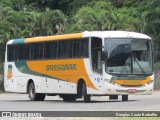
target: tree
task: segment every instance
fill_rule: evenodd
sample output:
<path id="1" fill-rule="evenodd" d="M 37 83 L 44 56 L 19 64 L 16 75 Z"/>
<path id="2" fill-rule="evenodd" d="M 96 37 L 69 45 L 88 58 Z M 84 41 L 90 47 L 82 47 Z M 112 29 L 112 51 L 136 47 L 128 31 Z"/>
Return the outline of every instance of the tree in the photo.
<path id="1" fill-rule="evenodd" d="M 137 14 L 137 10 L 133 8 L 128 8 L 124 7 L 120 9 L 116 9 L 111 13 L 112 15 L 113 22 L 115 25 L 114 24 L 115 28 L 113 29 L 118 30 L 123 30 L 136 31 L 136 26 L 137 26 L 139 21 L 138 20 Z"/>
<path id="2" fill-rule="evenodd" d="M 160 21 L 159 23 L 160 19 L 160 1 L 158 0 L 152 0 L 154 1 L 147 0 L 143 0 L 141 4 L 140 3 L 139 8 L 140 14 L 142 11 L 142 14 L 138 15 L 141 17 L 139 17 L 141 20 L 140 24 L 138 25 L 142 27 L 140 28 L 144 28 L 142 30 L 144 31 L 141 31 L 151 36 L 154 41 L 154 45 L 156 50 L 160 50 L 160 42 L 159 38 L 160 34 Z M 145 24 L 142 24 L 143 23 Z"/>
<path id="3" fill-rule="evenodd" d="M 87 7 L 83 7 L 78 10 L 76 14 L 76 15 L 73 16 L 73 20 L 72 24 L 73 23 L 75 22 L 76 23 L 72 25 L 75 26 L 72 28 L 76 31 L 93 30 L 106 30 L 108 29 L 108 25 L 110 21 L 110 13 L 111 9 L 108 4 L 110 4 L 110 3 L 103 1 L 99 2 L 94 2 L 94 4 L 89 4 L 91 5 Z"/>
<path id="4" fill-rule="evenodd" d="M 25 2 L 32 10 L 36 10 L 37 9 L 41 11 L 45 11 L 46 8 L 48 8 L 52 10 L 60 10 L 64 12 L 65 14 L 67 12 L 69 4 L 71 0 L 25 0 Z"/>
<path id="5" fill-rule="evenodd" d="M 31 14 L 33 17 L 34 18 L 32 22 L 31 23 L 30 28 L 31 26 L 30 31 L 33 31 L 30 34 L 30 36 L 41 36 L 48 35 L 59 34 L 65 32 L 63 31 L 64 29 L 64 24 L 66 20 L 65 16 L 61 11 L 57 10 L 50 10 L 49 8 L 44 12 L 39 14 L 32 12 Z"/>

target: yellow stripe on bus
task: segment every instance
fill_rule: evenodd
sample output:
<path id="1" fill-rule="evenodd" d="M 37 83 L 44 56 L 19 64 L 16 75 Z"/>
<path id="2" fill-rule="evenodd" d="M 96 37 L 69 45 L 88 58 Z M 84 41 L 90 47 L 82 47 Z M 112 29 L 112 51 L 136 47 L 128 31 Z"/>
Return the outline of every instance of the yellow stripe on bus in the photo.
<path id="1" fill-rule="evenodd" d="M 35 61 L 27 61 L 27 65 L 31 71 L 32 71 L 45 75 L 58 79 L 74 83 L 78 83 L 79 78 L 80 79 L 83 79 L 86 83 L 87 87 L 89 87 L 95 89 L 96 89 L 92 82 L 88 76 L 84 63 L 84 60 L 82 59 L 69 59 L 65 60 L 55 60 Z"/>
<path id="2" fill-rule="evenodd" d="M 7 80 L 10 80 L 12 77 L 12 71 L 8 71 L 7 78 Z"/>
<path id="3" fill-rule="evenodd" d="M 76 39 L 81 38 L 82 38 L 83 33 L 75 33 L 73 34 L 68 34 L 62 35 L 48 36 L 40 37 L 30 38 L 26 39 L 24 43 L 37 42 L 48 41 L 57 40 L 61 40 L 74 39 L 78 38 Z"/>
<path id="4" fill-rule="evenodd" d="M 151 81 L 151 77 L 147 77 L 146 79 L 142 80 L 113 80 L 113 82 L 114 82 L 121 85 L 126 85 L 130 86 L 139 85 L 143 85 Z"/>

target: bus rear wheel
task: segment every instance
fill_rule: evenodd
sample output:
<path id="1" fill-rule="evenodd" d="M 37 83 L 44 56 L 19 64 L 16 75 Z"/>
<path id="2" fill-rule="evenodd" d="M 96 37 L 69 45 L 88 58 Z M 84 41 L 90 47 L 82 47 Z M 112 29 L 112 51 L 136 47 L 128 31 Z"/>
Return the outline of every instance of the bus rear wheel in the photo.
<path id="1" fill-rule="evenodd" d="M 63 100 L 68 102 L 71 101 L 75 101 L 76 99 L 75 95 L 71 95 L 69 94 L 67 95 L 68 94 L 64 95 L 61 96 Z"/>
<path id="2" fill-rule="evenodd" d="M 44 101 L 46 94 L 38 93 L 35 92 L 35 86 L 33 82 L 32 81 L 29 85 L 29 97 L 31 101 Z"/>

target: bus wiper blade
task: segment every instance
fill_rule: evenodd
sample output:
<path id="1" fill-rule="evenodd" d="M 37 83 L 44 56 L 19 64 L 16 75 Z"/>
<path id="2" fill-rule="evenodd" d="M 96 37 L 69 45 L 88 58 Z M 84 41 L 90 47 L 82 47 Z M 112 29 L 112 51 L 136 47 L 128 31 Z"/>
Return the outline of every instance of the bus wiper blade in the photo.
<path id="1" fill-rule="evenodd" d="M 129 62 L 131 58 L 129 57 L 125 62 L 124 66 L 123 67 L 120 72 L 120 74 L 122 74 L 126 67 L 129 66 L 130 66 L 130 62 Z"/>
<path id="2" fill-rule="evenodd" d="M 137 64 L 143 73 L 144 75 L 145 73 L 145 72 L 141 65 L 139 63 L 137 59 L 138 58 L 134 58 L 134 60 Z"/>

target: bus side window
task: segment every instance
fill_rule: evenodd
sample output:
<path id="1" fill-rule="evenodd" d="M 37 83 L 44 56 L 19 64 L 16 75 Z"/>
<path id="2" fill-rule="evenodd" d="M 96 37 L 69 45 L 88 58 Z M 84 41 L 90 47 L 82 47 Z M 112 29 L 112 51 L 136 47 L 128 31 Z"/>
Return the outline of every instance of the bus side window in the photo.
<path id="1" fill-rule="evenodd" d="M 33 43 L 31 49 L 31 58 L 32 60 L 37 59 L 43 59 L 43 43 Z"/>
<path id="2" fill-rule="evenodd" d="M 66 58 L 72 58 L 72 54 L 73 44 L 73 40 L 69 40 L 67 41 L 66 42 Z"/>
<path id="3" fill-rule="evenodd" d="M 80 46 L 81 42 L 80 44 L 81 41 L 77 39 L 78 40 L 74 40 L 73 54 L 73 58 L 80 58 Z"/>
<path id="4" fill-rule="evenodd" d="M 66 58 L 66 42 L 64 41 L 59 41 L 58 55 L 59 60 L 60 59 L 62 59 Z"/>
<path id="5" fill-rule="evenodd" d="M 6 60 L 11 61 L 13 60 L 13 46 L 9 45 L 7 47 L 7 56 L 8 54 L 7 58 L 9 58 Z"/>
<path id="6" fill-rule="evenodd" d="M 83 58 L 88 58 L 89 54 L 88 56 L 88 47 L 89 43 L 88 45 L 89 41 L 88 38 L 85 38 L 81 40 L 81 47 L 80 52 L 81 50 L 81 56 L 85 57 Z"/>
<path id="7" fill-rule="evenodd" d="M 20 44 L 19 46 L 18 44 L 18 60 L 24 60 L 25 55 L 24 52 L 24 44 Z"/>
<path id="8" fill-rule="evenodd" d="M 92 66 L 93 70 L 98 73 L 102 74 L 102 66 L 101 62 L 102 50 L 102 39 L 100 38 L 92 37 L 91 40 L 91 52 Z"/>
<path id="9" fill-rule="evenodd" d="M 25 44 L 24 49 L 24 53 L 22 54 L 26 55 L 24 57 L 25 60 L 30 60 L 30 48 L 31 44 Z"/>
<path id="10" fill-rule="evenodd" d="M 88 58 L 89 54 L 88 56 L 88 45 L 89 41 L 88 38 L 83 38 L 81 39 L 76 39 L 74 40 L 73 53 L 73 58 Z"/>
<path id="11" fill-rule="evenodd" d="M 58 55 L 59 59 L 65 59 L 73 57 L 72 56 L 72 50 L 73 40 L 61 40 L 63 41 L 59 41 L 59 46 Z"/>
<path id="12" fill-rule="evenodd" d="M 16 45 L 8 45 L 7 50 L 8 48 L 7 52 L 8 51 L 7 55 L 8 53 L 8 61 L 16 61 L 17 60 L 18 52 L 18 46 Z"/>
<path id="13" fill-rule="evenodd" d="M 58 49 L 57 45 L 58 47 L 58 42 L 57 41 L 53 41 L 51 42 L 47 42 L 45 43 L 44 52 L 44 58 L 47 59 L 52 59 L 50 58 L 54 59 L 57 59 L 57 47 Z"/>

